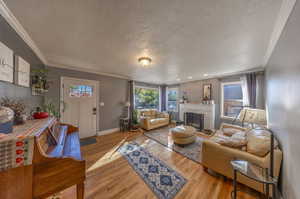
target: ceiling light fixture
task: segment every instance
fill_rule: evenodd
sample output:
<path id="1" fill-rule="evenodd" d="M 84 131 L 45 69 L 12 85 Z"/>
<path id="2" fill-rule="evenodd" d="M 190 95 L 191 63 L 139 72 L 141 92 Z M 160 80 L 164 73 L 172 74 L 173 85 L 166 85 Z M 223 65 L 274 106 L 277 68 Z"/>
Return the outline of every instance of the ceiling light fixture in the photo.
<path id="1" fill-rule="evenodd" d="M 191 76 L 189 76 L 188 79 L 190 79 L 190 80 L 194 78 Z"/>
<path id="2" fill-rule="evenodd" d="M 140 57 L 138 60 L 139 64 L 140 62 L 142 66 L 146 66 L 150 65 L 151 61 L 152 62 L 151 58 L 147 57 Z"/>
<path id="3" fill-rule="evenodd" d="M 178 78 L 175 80 L 179 81 L 182 79 Z"/>
<path id="4" fill-rule="evenodd" d="M 204 74 L 203 76 L 207 77 L 208 75 L 209 74 Z"/>

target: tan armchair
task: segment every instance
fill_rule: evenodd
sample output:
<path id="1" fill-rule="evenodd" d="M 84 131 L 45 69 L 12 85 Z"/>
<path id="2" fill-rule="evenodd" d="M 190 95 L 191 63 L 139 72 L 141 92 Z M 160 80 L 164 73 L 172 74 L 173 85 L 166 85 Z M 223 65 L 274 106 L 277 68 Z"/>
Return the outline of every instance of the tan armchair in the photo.
<path id="1" fill-rule="evenodd" d="M 169 114 L 157 111 L 158 110 L 150 109 L 144 109 L 137 111 L 139 112 L 138 115 L 139 121 L 141 128 L 146 129 L 144 130 L 149 130 L 164 126 L 169 125 Z"/>

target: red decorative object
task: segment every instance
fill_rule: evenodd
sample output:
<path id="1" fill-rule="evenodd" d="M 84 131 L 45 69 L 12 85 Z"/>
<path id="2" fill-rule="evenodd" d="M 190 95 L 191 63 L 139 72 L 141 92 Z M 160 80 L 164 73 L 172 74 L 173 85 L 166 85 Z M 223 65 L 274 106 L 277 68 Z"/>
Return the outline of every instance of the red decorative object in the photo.
<path id="1" fill-rule="evenodd" d="M 23 158 L 16 158 L 16 163 L 19 163 L 23 161 Z"/>
<path id="2" fill-rule="evenodd" d="M 23 153 L 23 150 L 16 150 L 16 154 L 19 155 Z"/>
<path id="3" fill-rule="evenodd" d="M 33 118 L 36 119 L 43 119 L 49 117 L 49 114 L 46 112 L 36 112 L 33 114 Z"/>
<path id="4" fill-rule="evenodd" d="M 19 147 L 19 146 L 23 146 L 23 142 L 19 141 L 17 143 L 16 141 L 16 146 Z"/>

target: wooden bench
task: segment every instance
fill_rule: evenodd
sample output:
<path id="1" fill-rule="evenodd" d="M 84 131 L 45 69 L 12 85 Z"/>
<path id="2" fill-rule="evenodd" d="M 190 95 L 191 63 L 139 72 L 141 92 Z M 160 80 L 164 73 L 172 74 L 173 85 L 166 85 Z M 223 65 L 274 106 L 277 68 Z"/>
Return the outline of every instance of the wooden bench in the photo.
<path id="1" fill-rule="evenodd" d="M 33 163 L 33 194 L 34 198 L 44 198 L 74 185 L 77 185 L 77 199 L 84 199 L 85 162 L 81 155 L 78 129 L 70 125 L 55 123 L 44 131 L 35 136 L 35 145 Z"/>

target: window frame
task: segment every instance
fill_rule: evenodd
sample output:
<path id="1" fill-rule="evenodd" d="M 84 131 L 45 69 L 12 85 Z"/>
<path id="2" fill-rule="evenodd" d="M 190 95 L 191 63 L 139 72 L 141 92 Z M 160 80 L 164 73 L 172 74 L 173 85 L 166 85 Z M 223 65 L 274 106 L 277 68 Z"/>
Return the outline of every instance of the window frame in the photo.
<path id="1" fill-rule="evenodd" d="M 166 92 L 166 110 L 168 111 L 172 111 L 176 113 L 180 112 L 179 111 L 179 87 L 167 87 Z M 176 105 L 176 109 L 175 111 L 171 110 L 169 110 L 168 103 L 169 102 L 168 95 L 168 91 L 173 89 L 176 89 L 177 91 Z"/>
<path id="2" fill-rule="evenodd" d="M 231 85 L 240 84 L 242 88 L 242 82 L 240 81 L 231 81 L 229 82 L 221 82 L 221 101 L 220 106 L 221 106 L 220 108 L 221 112 L 220 110 L 220 115 L 222 119 L 233 119 L 236 117 L 226 116 L 224 114 L 224 86 L 229 85 Z M 244 102 L 244 95 L 242 95 L 242 102 Z M 243 92 L 243 87 L 242 90 Z"/>
<path id="3" fill-rule="evenodd" d="M 154 87 L 148 86 L 150 87 L 146 86 L 134 85 L 133 92 L 134 90 L 133 94 L 134 102 L 134 109 L 135 109 L 139 110 L 136 108 L 136 100 L 135 89 L 137 88 L 148 89 L 157 90 L 159 94 L 158 99 L 158 103 L 159 101 L 157 109 L 159 112 L 161 109 L 161 93 L 160 89 L 161 91 L 160 87 Z M 147 108 L 143 108 L 141 109 L 145 109 Z"/>

